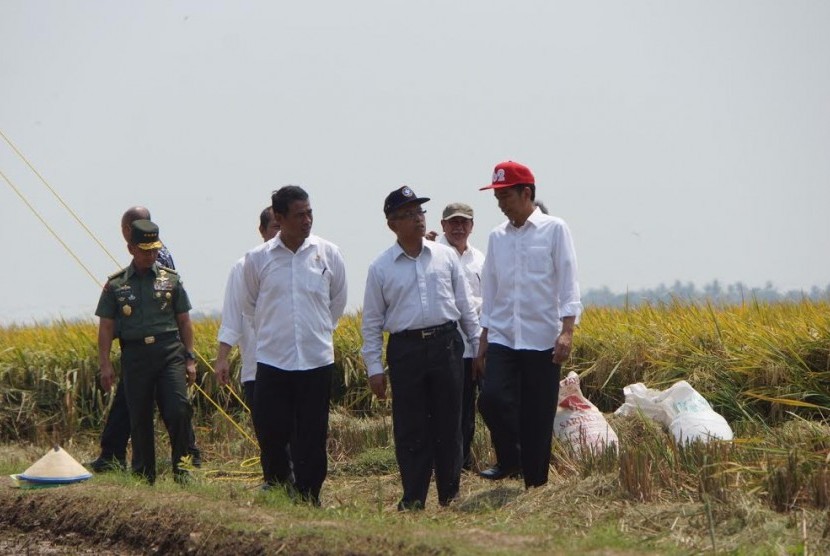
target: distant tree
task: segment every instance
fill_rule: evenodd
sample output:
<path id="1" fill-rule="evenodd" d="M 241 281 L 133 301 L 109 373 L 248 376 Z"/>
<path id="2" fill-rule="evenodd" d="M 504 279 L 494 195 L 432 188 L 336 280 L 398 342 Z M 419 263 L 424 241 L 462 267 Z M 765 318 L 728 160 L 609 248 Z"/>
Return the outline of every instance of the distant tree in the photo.
<path id="1" fill-rule="evenodd" d="M 707 301 L 718 304 L 742 304 L 754 300 L 771 303 L 784 301 L 819 300 L 830 300 L 830 284 L 824 287 L 813 286 L 808 290 L 791 290 L 780 293 L 769 280 L 761 287 L 749 287 L 740 281 L 724 286 L 716 279 L 705 285 L 699 291 L 692 282 L 684 283 L 677 279 L 670 288 L 663 284 L 651 289 L 631 290 L 621 293 L 615 293 L 606 286 L 589 290 L 582 295 L 584 305 L 615 307 L 635 306 L 645 303 L 656 303 L 673 301 L 688 302 L 696 302 Z"/>

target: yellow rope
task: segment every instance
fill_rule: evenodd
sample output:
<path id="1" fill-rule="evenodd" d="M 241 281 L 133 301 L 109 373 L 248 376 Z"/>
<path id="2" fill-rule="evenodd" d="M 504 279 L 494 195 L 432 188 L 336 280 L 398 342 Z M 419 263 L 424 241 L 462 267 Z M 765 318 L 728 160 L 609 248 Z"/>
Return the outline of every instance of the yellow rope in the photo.
<path id="1" fill-rule="evenodd" d="M 241 434 L 256 446 L 259 444 L 217 403 L 196 383 L 194 382 L 193 386 L 204 395 L 207 400 L 225 417 L 237 428 Z M 206 358 L 200 353 L 194 349 L 195 353 L 208 367 L 215 375 L 215 371 Z M 239 398 L 229 384 L 226 387 L 238 400 Z M 243 402 L 245 409 L 249 411 L 247 407 Z"/>
<path id="2" fill-rule="evenodd" d="M 80 219 L 48 183 L 4 133 L 0 129 L 0 135 L 31 170 L 58 200 L 67 211 L 73 216 L 76 221 L 87 233 L 104 251 L 116 265 L 120 267 L 119 263 L 102 243 Z M 95 276 L 72 250 L 58 235 L 21 192 L 1 170 L 0 172 L 2 177 L 30 210 L 64 248 L 69 254 L 86 272 L 95 283 L 100 286 L 98 280 Z M 226 418 L 251 442 L 257 447 L 258 443 L 206 392 L 199 385 L 194 383 L 195 388 Z M 246 411 L 251 412 L 248 407 L 231 386 L 226 386 L 231 393 L 242 405 Z M 215 370 L 206 358 L 196 352 L 208 368 L 215 374 Z"/>
<path id="3" fill-rule="evenodd" d="M 73 210 L 68 206 L 57 192 L 53 189 L 45 179 L 33 166 L 28 160 L 0 129 L 0 135 L 6 142 L 55 197 L 94 241 L 98 244 L 114 263 L 118 266 L 119 264 L 115 258 L 107 249 L 103 244 L 85 224 L 81 220 Z"/>
<path id="4" fill-rule="evenodd" d="M 0 175 L 30 210 L 64 248 L 68 253 L 86 272 L 99 287 L 101 285 L 96 277 L 70 248 L 59 236 L 33 206 L 21 192 L 1 170 Z"/>

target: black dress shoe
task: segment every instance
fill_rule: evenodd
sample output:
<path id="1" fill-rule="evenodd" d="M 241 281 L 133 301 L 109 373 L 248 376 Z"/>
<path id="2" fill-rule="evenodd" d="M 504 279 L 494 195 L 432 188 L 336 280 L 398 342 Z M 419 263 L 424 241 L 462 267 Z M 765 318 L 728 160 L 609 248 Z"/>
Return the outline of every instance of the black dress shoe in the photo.
<path id="1" fill-rule="evenodd" d="M 517 467 L 504 467 L 496 463 L 494 466 L 479 473 L 479 477 L 489 480 L 495 481 L 507 478 L 517 478 L 521 476 L 521 469 Z"/>
<path id="2" fill-rule="evenodd" d="M 419 511 L 424 510 L 424 504 L 420 500 L 410 501 L 406 501 L 402 499 L 398 504 L 397 509 L 399 512 L 408 511 Z"/>
<path id="3" fill-rule="evenodd" d="M 126 468 L 126 460 L 114 457 L 109 457 L 100 456 L 96 460 L 86 463 L 86 467 L 87 467 L 94 472 L 101 473 L 111 471 L 124 471 Z"/>

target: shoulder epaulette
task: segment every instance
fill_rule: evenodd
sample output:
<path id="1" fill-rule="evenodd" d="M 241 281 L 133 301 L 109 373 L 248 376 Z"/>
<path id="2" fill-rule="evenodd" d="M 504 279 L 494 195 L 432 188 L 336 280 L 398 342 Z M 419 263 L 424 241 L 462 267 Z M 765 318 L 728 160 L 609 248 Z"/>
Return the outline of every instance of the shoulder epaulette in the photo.
<path id="1" fill-rule="evenodd" d="M 159 264 L 159 268 L 164 270 L 168 273 L 176 275 L 178 274 L 177 270 L 167 267 L 164 266 Z"/>
<path id="2" fill-rule="evenodd" d="M 109 281 L 121 276 L 127 271 L 128 267 L 125 267 L 107 277 L 107 281 Z"/>

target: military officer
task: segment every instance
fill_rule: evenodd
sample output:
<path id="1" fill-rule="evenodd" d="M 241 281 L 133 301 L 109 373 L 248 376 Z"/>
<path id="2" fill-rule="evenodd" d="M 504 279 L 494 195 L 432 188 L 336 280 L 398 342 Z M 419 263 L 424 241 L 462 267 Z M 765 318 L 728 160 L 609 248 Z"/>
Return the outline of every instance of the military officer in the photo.
<path id="1" fill-rule="evenodd" d="M 100 472 L 126 468 L 126 455 L 130 434 L 129 412 L 124 392 L 124 380 L 118 381 L 113 399 L 100 439 L 101 452 L 98 458 L 84 465 L 93 471 Z M 130 242 L 132 222 L 142 219 L 152 220 L 149 209 L 142 206 L 134 206 L 125 211 L 121 219 L 121 232 L 126 243 Z M 198 468 L 201 464 L 201 452 L 196 445 L 194 429 L 191 422 L 188 431 L 188 453 L 191 457 L 191 463 Z M 165 244 L 159 250 L 157 264 L 168 269 L 176 269 L 172 256 Z"/>
<path id="2" fill-rule="evenodd" d="M 187 473 L 178 466 L 187 449 L 191 407 L 187 398 L 186 386 L 195 380 L 196 364 L 193 352 L 193 330 L 189 315 L 191 306 L 181 280 L 176 271 L 158 266 L 157 260 L 161 244 L 158 226 L 149 220 L 141 219 L 132 222 L 128 249 L 134 260 L 128 267 L 110 276 L 99 299 L 96 315 L 100 318 L 98 341 L 101 386 L 107 391 L 111 388 L 114 375 L 110 354 L 113 341 L 117 336 L 121 347 L 121 367 L 130 417 L 133 448 L 132 470 L 152 484 L 156 477 L 153 413 L 155 399 L 170 437 L 174 477 L 179 482 L 187 480 Z"/>

